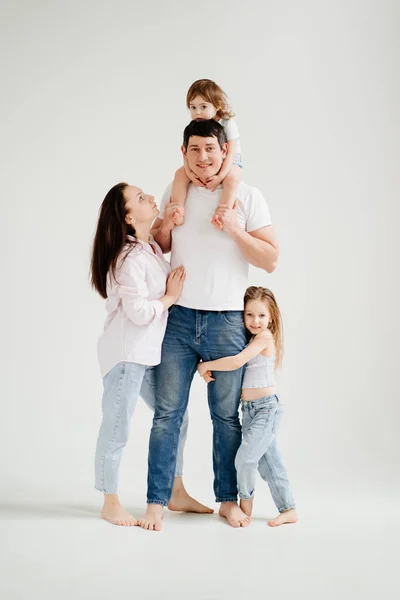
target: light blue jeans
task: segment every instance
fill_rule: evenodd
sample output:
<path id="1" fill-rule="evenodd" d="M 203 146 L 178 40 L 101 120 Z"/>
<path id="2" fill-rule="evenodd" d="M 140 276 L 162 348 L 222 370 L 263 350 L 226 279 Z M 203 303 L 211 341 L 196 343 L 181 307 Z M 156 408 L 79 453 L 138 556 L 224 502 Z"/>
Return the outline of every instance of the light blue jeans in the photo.
<path id="1" fill-rule="evenodd" d="M 118 487 L 118 473 L 123 450 L 128 440 L 131 418 L 134 412 L 139 394 L 154 413 L 155 405 L 155 393 L 154 368 L 130 362 L 120 362 L 103 377 L 104 389 L 102 403 L 103 417 L 97 442 L 95 458 L 95 486 L 97 490 L 107 494 L 116 494 Z M 183 452 L 187 435 L 188 417 L 186 410 L 181 427 L 177 453 L 175 476 L 181 476 L 183 469 Z"/>
<path id="2" fill-rule="evenodd" d="M 277 395 L 273 395 L 249 402 L 241 402 L 242 418 L 242 443 L 236 455 L 235 462 L 237 472 L 239 496 L 244 499 L 253 498 L 257 469 L 261 476 L 268 484 L 274 501 L 279 511 L 283 512 L 295 507 L 294 499 L 289 484 L 288 477 L 279 452 L 276 441 L 276 432 L 283 415 L 283 408 Z"/>

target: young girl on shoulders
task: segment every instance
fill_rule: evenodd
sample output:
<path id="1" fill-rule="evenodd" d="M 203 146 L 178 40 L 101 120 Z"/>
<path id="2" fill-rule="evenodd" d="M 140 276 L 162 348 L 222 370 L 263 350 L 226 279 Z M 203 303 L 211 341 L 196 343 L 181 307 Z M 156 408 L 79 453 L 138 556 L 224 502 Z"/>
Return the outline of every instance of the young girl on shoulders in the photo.
<path id="1" fill-rule="evenodd" d="M 189 167 L 185 156 L 184 165 L 176 172 L 173 184 L 171 197 L 173 202 L 184 204 L 186 199 L 188 185 L 192 182 L 197 187 L 204 187 L 213 192 L 223 182 L 223 191 L 220 204 L 232 208 L 237 196 L 238 187 L 242 179 L 242 159 L 238 128 L 234 119 L 234 114 L 229 107 L 227 97 L 221 88 L 214 82 L 208 79 L 202 79 L 194 82 L 190 87 L 187 93 L 186 103 L 191 115 L 192 120 L 200 121 L 213 119 L 221 124 L 224 128 L 227 140 L 227 153 L 221 169 L 218 174 L 211 177 L 204 182 L 199 179 Z M 221 229 L 221 223 L 215 215 L 211 221 L 215 227 Z M 179 217 L 177 224 L 183 224 L 183 218 Z"/>
<path id="2" fill-rule="evenodd" d="M 241 509 L 250 517 L 252 512 L 256 475 L 257 469 L 270 488 L 272 496 L 280 514 L 267 523 L 271 526 L 276 526 L 297 521 L 294 499 L 289 484 L 288 477 L 277 446 L 276 433 L 283 414 L 283 409 L 275 388 L 274 373 L 281 363 L 282 357 L 282 324 L 281 315 L 273 293 L 265 288 L 252 286 L 247 289 L 244 298 L 244 323 L 251 337 L 248 346 L 237 355 L 200 363 L 197 370 L 207 383 L 214 381 L 212 371 L 232 371 L 246 365 L 242 387 L 241 403 L 243 439 L 235 460 Z"/>

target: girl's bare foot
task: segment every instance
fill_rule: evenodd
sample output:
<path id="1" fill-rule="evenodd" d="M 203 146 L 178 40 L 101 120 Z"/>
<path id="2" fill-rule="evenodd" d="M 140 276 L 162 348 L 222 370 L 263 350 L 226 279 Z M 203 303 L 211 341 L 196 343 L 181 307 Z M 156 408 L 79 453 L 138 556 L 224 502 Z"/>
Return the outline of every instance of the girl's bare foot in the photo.
<path id="1" fill-rule="evenodd" d="M 182 477 L 175 477 L 172 495 L 168 506 L 169 510 L 174 511 L 190 512 L 195 513 L 210 514 L 214 512 L 214 510 L 200 503 L 188 494 L 183 484 Z"/>
<path id="2" fill-rule="evenodd" d="M 162 527 L 162 522 L 164 510 L 163 506 L 158 504 L 148 504 L 147 509 L 143 517 L 137 521 L 137 525 L 144 529 L 152 531 L 161 531 Z"/>
<path id="3" fill-rule="evenodd" d="M 225 502 L 220 505 L 219 516 L 226 518 L 228 522 L 231 526 L 235 528 L 242 527 L 247 527 L 251 522 L 250 517 L 245 514 L 237 504 L 236 502 Z"/>
<path id="4" fill-rule="evenodd" d="M 290 509 L 288 510 L 283 512 L 274 519 L 268 521 L 268 525 L 272 527 L 281 526 L 279 525 L 290 523 L 295 523 L 298 521 L 298 517 L 295 509 Z"/>
<path id="5" fill-rule="evenodd" d="M 104 503 L 101 514 L 102 518 L 116 525 L 123 526 L 132 526 L 136 525 L 136 521 L 133 516 L 128 513 L 121 505 L 117 494 L 106 494 L 104 499 Z"/>
<path id="6" fill-rule="evenodd" d="M 253 505 L 253 498 L 249 499 L 240 499 L 240 507 L 245 514 L 249 517 L 251 517 L 252 513 Z"/>

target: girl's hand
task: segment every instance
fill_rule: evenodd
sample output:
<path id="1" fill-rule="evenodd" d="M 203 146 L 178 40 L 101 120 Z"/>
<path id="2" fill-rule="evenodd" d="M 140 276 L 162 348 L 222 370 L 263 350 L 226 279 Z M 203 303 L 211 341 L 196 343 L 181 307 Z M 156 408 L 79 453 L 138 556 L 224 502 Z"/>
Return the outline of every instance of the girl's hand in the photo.
<path id="1" fill-rule="evenodd" d="M 203 377 L 203 378 L 207 384 L 211 382 L 216 380 L 212 377 L 212 372 L 208 370 L 209 371 L 206 371 Z"/>
<path id="2" fill-rule="evenodd" d="M 213 192 L 215 191 L 222 181 L 221 177 L 219 175 L 215 175 L 209 178 L 208 178 L 205 185 L 206 189 L 210 190 Z"/>
<path id="3" fill-rule="evenodd" d="M 208 370 L 207 362 L 205 361 L 201 362 L 199 362 L 197 369 L 201 377 L 205 376 L 204 375 Z"/>
<path id="4" fill-rule="evenodd" d="M 172 271 L 169 275 L 167 280 L 166 287 L 166 294 L 174 299 L 174 302 L 180 297 L 182 290 L 185 278 L 186 278 L 186 274 L 183 266 L 180 266 Z"/>
<path id="5" fill-rule="evenodd" d="M 206 187 L 205 185 L 196 174 L 192 171 L 190 171 L 189 177 L 192 182 L 195 186 L 196 187 Z"/>

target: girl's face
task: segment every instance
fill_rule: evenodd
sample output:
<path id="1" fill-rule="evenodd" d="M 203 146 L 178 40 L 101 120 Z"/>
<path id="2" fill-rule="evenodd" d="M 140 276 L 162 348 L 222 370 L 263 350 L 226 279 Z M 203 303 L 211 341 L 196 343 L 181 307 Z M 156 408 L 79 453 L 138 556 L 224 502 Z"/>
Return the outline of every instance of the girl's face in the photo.
<path id="1" fill-rule="evenodd" d="M 251 334 L 255 335 L 267 329 L 271 318 L 270 313 L 268 309 L 268 305 L 264 302 L 260 300 L 249 300 L 246 304 L 244 312 L 244 322 L 246 327 Z"/>
<path id="2" fill-rule="evenodd" d="M 128 185 L 124 191 L 124 196 L 126 201 L 125 205 L 127 210 L 126 221 L 134 226 L 137 224 L 149 223 L 151 224 L 159 212 L 153 196 L 146 194 L 139 187 Z"/>
<path id="3" fill-rule="evenodd" d="M 197 96 L 190 101 L 189 108 L 192 120 L 200 121 L 214 119 L 217 113 L 217 110 L 215 106 L 200 96 Z"/>

